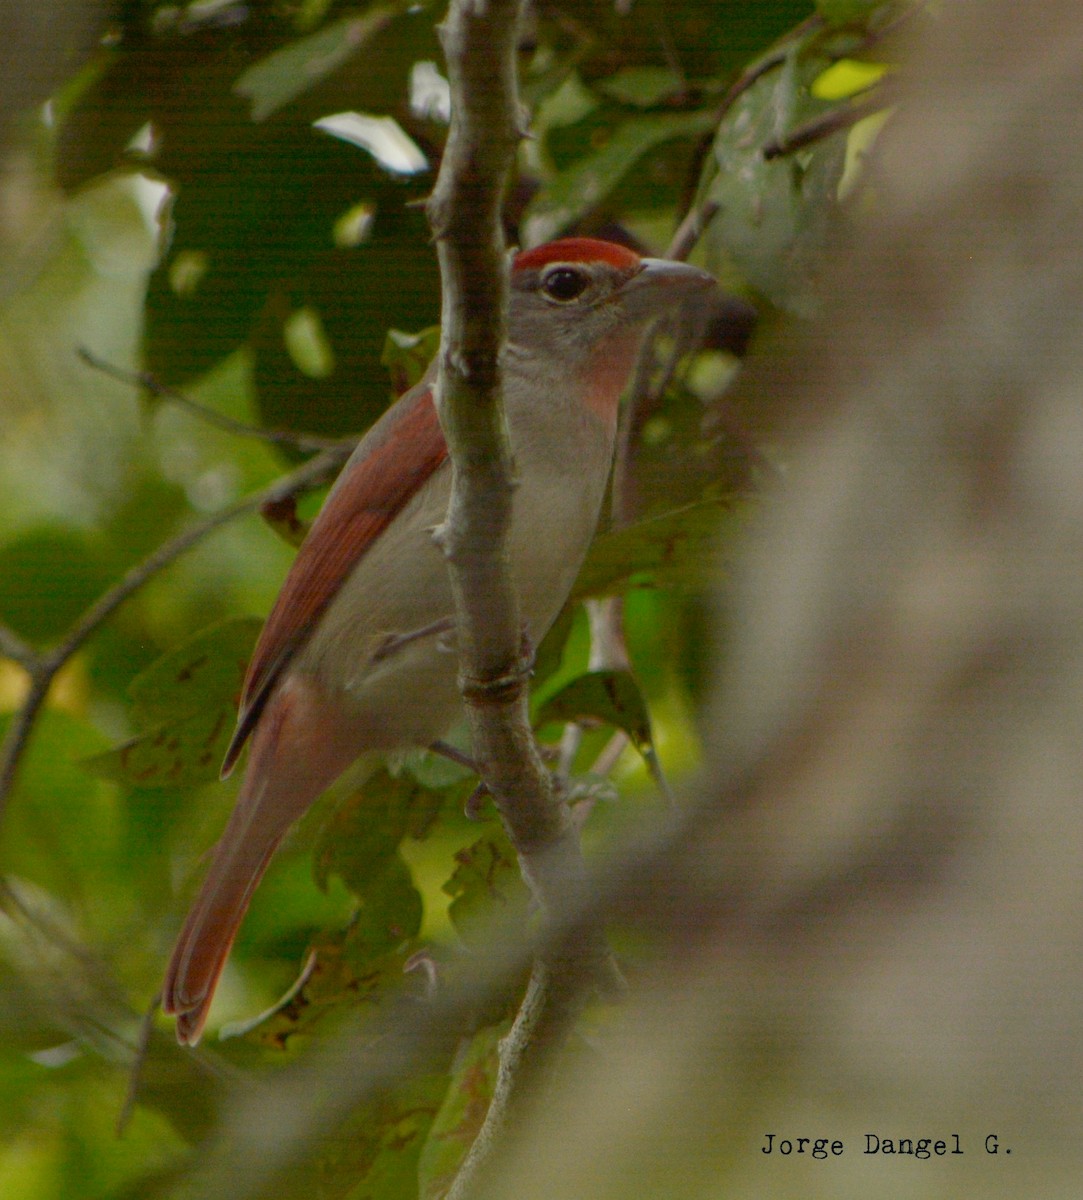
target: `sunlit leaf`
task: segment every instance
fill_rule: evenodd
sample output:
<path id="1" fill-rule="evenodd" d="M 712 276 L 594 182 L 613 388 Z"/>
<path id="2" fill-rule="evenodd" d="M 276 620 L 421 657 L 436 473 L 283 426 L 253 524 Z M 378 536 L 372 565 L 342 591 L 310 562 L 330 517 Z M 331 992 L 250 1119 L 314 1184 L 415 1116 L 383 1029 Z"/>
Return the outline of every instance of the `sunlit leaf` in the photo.
<path id="1" fill-rule="evenodd" d="M 302 373 L 312 379 L 319 380 L 328 378 L 335 369 L 334 353 L 322 324 L 319 312 L 311 307 L 305 306 L 290 313 L 282 324 L 283 341 L 293 363 Z"/>
<path id="2" fill-rule="evenodd" d="M 429 165 L 427 158 L 414 141 L 392 117 L 353 112 L 344 112 L 321 118 L 314 123 L 315 128 L 368 152 L 386 170 L 393 174 L 412 175 L 427 170 Z"/>
<path id="3" fill-rule="evenodd" d="M 388 330 L 381 361 L 391 376 L 392 388 L 395 393 L 401 395 L 420 380 L 436 354 L 439 345 L 440 331 L 439 326 L 431 326 L 417 333 L 408 333 L 395 329 Z"/>
<path id="4" fill-rule="evenodd" d="M 867 89 L 879 81 L 889 69 L 885 64 L 865 62 L 851 59 L 844 59 L 834 63 L 815 79 L 811 87 L 812 94 L 819 99 L 830 100 L 838 100 L 847 98 Z"/>

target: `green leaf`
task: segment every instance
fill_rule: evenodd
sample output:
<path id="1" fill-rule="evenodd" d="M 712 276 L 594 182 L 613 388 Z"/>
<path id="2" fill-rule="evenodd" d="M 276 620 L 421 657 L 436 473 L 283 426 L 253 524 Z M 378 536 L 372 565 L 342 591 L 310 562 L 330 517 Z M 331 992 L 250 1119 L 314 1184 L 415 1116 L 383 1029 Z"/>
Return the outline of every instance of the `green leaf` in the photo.
<path id="1" fill-rule="evenodd" d="M 84 760 L 84 766 L 94 774 L 144 788 L 185 787 L 215 781 L 229 739 L 247 665 L 261 622 L 253 617 L 229 620 L 204 631 L 159 659 L 133 681 L 129 690 L 133 703 L 133 718 L 139 726 L 149 727 L 145 733 L 105 753 Z"/>
<path id="2" fill-rule="evenodd" d="M 730 501 L 709 498 L 599 535 L 595 540 L 573 590 L 572 600 L 620 592 L 641 583 L 698 590 L 717 575 L 716 549 L 724 523 L 736 513 Z"/>
<path id="3" fill-rule="evenodd" d="M 811 95 L 810 86 L 827 64 L 822 58 L 804 57 L 795 46 L 781 67 L 768 72 L 739 98 L 718 129 L 713 148 L 713 175 L 707 193 L 719 210 L 708 228 L 708 241 L 723 247 L 722 257 L 734 261 L 749 282 L 780 307 L 808 317 L 815 312 L 818 281 L 830 251 L 837 194 L 845 159 L 846 133 L 836 133 L 799 152 L 767 160 L 763 149 L 829 107 Z"/>
<path id="4" fill-rule="evenodd" d="M 351 929 L 321 933 L 311 941 L 301 973 L 287 991 L 272 1007 L 252 1018 L 228 1024 L 221 1029 L 222 1040 L 242 1038 L 280 1050 L 298 1035 L 306 1034 L 335 1014 L 348 1010 L 366 1016 L 374 1016 L 388 998 L 401 992 L 406 978 L 404 971 L 405 954 L 392 953 L 371 957 L 366 946 L 359 947 Z"/>
<path id="5" fill-rule="evenodd" d="M 651 66 L 634 66 L 625 68 L 608 77 L 597 82 L 595 86 L 602 92 L 621 103 L 642 108 L 651 108 L 672 96 L 680 94 L 685 88 L 685 80 L 675 71 L 669 67 Z"/>
<path id="6" fill-rule="evenodd" d="M 226 1082 L 222 1077 L 202 1069 L 197 1060 L 178 1045 L 170 1032 L 154 1029 L 149 1040 L 146 1054 L 140 1065 L 137 1094 L 140 1105 L 156 1110 L 166 1117 L 181 1136 L 191 1143 L 203 1142 L 210 1135 L 225 1098 Z"/>
<path id="7" fill-rule="evenodd" d="M 437 352 L 440 338 L 440 326 L 435 324 L 417 333 L 408 333 L 395 329 L 388 331 L 380 361 L 387 369 L 391 377 L 392 389 L 399 396 L 420 381 Z"/>
<path id="8" fill-rule="evenodd" d="M 50 525 L 30 531 L 0 548 L 0 620 L 21 636 L 33 642 L 46 642 L 60 637 L 110 583 L 109 570 L 85 534 Z"/>
<path id="9" fill-rule="evenodd" d="M 456 868 L 442 889 L 453 898 L 447 911 L 460 938 L 468 945 L 483 945 L 492 938 L 495 926 L 525 924 L 528 910 L 529 894 L 518 867 L 514 851 L 504 835 L 495 833 L 481 838 L 455 855 Z"/>
<path id="10" fill-rule="evenodd" d="M 427 791 L 408 775 L 393 776 L 385 769 L 379 770 L 330 817 L 319 833 L 313 867 L 317 884 L 326 890 L 330 874 L 338 875 L 361 903 L 349 935 L 355 957 L 366 962 L 417 936 L 423 915 L 422 900 L 411 873 L 398 849 L 419 809 L 427 803 Z"/>
<path id="11" fill-rule="evenodd" d="M 482 1027 L 460 1050 L 452 1067 L 450 1084 L 428 1133 L 418 1164 L 419 1200 L 440 1200 L 446 1193 L 463 1159 L 479 1132 L 493 1094 L 499 1062 L 499 1042 L 508 1029 L 503 1025 Z"/>
<path id="12" fill-rule="evenodd" d="M 319 1194 L 329 1196 L 348 1196 L 350 1200 L 408 1200 L 417 1195 L 418 1160 L 447 1085 L 446 1075 L 431 1075 L 401 1085 L 391 1094 L 376 1102 L 363 1106 L 327 1145 L 319 1165 L 319 1177 L 332 1187 Z M 287 1195 L 312 1195 L 310 1179 L 305 1179 L 301 1189 Z"/>
<path id="13" fill-rule="evenodd" d="M 883 0 L 816 0 L 816 9 L 827 23 L 833 25 L 841 25 L 865 20 L 878 8 L 894 7 L 894 0 L 889 4 L 885 4 Z"/>
<path id="14" fill-rule="evenodd" d="M 313 867 L 317 884 L 325 890 L 331 874 L 338 875 L 355 895 L 364 895 L 369 881 L 383 863 L 397 852 L 397 847 L 406 833 L 414 795 L 421 789 L 416 782 L 405 776 L 395 777 L 381 767 L 326 820 L 317 838 Z"/>
<path id="15" fill-rule="evenodd" d="M 546 241 L 572 226 L 587 213 L 599 206 L 620 183 L 626 174 L 648 154 L 672 140 L 697 138 L 714 127 L 713 113 L 701 112 L 653 114 L 630 118 L 615 127 L 602 148 L 576 162 L 543 187 L 530 203 L 522 221 L 525 243 L 532 244 Z"/>
<path id="16" fill-rule="evenodd" d="M 164 655 L 133 680 L 129 690 L 133 703 L 133 714 L 138 723 L 145 726 L 204 713 L 210 708 L 228 707 L 235 711 L 248 662 L 263 621 L 257 618 L 235 618 L 222 622 L 202 631 Z"/>
<path id="17" fill-rule="evenodd" d="M 570 682 L 542 705 L 534 719 L 538 725 L 550 722 L 604 723 L 624 731 L 641 754 L 646 754 L 653 744 L 649 714 L 638 685 L 629 671 L 604 670 L 589 672 Z"/>
<path id="18" fill-rule="evenodd" d="M 86 722 L 63 711 L 47 710 L 40 714 L 19 769 L 13 795 L 0 830 L 0 872 L 19 874 L 65 899 L 79 898 L 84 915 L 92 909 L 115 921 L 121 914 L 113 910 L 117 889 L 128 885 L 115 877 L 120 867 L 116 789 L 87 777 L 80 760 L 102 749 L 105 738 Z M 0 715 L 0 740 L 11 723 L 9 714 Z"/>
<path id="19" fill-rule="evenodd" d="M 423 916 L 422 897 L 414 882 L 410 869 L 397 851 L 382 861 L 365 882 L 361 905 L 348 933 L 348 943 L 354 950 L 355 957 L 366 963 L 416 937 L 420 930 Z"/>
<path id="20" fill-rule="evenodd" d="M 354 15 L 341 19 L 312 34 L 284 46 L 243 72 L 234 85 L 234 92 L 252 101 L 251 120 L 261 122 L 344 65 L 349 59 L 360 51 L 373 35 L 386 27 L 397 11 L 390 7 L 376 7 L 361 16 Z"/>
<path id="21" fill-rule="evenodd" d="M 83 760 L 84 768 L 101 778 L 149 789 L 192 787 L 215 781 L 219 776 L 220 768 L 233 728 L 232 714 L 224 707 L 215 711 L 170 721 L 154 731 L 134 738 L 110 751 Z"/>

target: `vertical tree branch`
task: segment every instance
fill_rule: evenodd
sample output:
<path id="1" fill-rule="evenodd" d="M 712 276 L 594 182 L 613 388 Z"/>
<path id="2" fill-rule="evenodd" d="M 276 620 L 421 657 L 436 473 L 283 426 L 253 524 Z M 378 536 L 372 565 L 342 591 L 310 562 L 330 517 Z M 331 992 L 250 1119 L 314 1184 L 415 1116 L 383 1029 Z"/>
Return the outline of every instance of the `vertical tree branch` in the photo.
<path id="1" fill-rule="evenodd" d="M 570 881 L 584 872 L 566 807 L 554 796 L 551 781 L 538 755 L 528 721 L 529 656 L 523 650 L 518 604 L 509 574 L 504 547 L 514 493 L 514 477 L 501 391 L 500 351 L 505 337 L 508 283 L 500 211 L 519 136 L 515 68 L 519 0 L 494 0 L 487 4 L 454 2 L 442 31 L 453 93 L 453 121 L 443 165 L 429 208 L 440 257 L 443 282 L 443 316 L 438 404 L 453 464 L 453 489 L 447 519 L 436 535 L 448 559 L 459 624 L 461 678 L 477 759 L 540 902 L 549 909 L 562 907 Z"/>
<path id="2" fill-rule="evenodd" d="M 519 856 L 521 868 L 544 912 L 559 926 L 586 906 L 587 878 L 574 824 L 539 756 L 528 718 L 530 651 L 523 643 L 518 603 L 510 577 L 505 548 L 514 497 L 515 480 L 503 404 L 500 358 L 507 325 L 508 277 L 500 211 L 520 134 L 515 61 L 521 8 L 519 0 L 453 0 L 442 34 L 452 92 L 453 117 L 446 152 L 428 211 L 439 251 L 443 288 L 443 308 L 437 403 L 453 466 L 453 488 L 447 517 L 436 536 L 448 560 L 459 628 L 461 685 L 470 723 L 475 757 Z M 585 982 L 606 958 L 600 934 L 565 940 L 534 968 L 524 1003 L 502 1050 L 499 1082 L 482 1129 L 448 1195 L 454 1200 L 473 1194 L 515 1106 L 537 1078 L 574 1019 Z"/>

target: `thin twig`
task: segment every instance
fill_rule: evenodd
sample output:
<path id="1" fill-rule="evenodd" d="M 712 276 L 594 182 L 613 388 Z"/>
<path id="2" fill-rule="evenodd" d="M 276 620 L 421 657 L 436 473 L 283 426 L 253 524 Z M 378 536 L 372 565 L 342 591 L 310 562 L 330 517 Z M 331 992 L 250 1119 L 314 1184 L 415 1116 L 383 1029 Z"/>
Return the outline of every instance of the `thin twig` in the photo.
<path id="1" fill-rule="evenodd" d="M 711 220 L 718 211 L 719 206 L 716 201 L 708 199 L 703 204 L 692 207 L 687 213 L 672 238 L 666 253 L 666 257 L 678 261 L 686 261 L 695 245 L 699 242 Z"/>
<path id="2" fill-rule="evenodd" d="M 115 1129 L 117 1138 L 123 1137 L 129 1124 L 139 1097 L 139 1087 L 143 1066 L 146 1061 L 154 1028 L 154 1021 L 160 1005 L 160 996 L 156 995 L 145 1011 L 141 1019 L 136 1043 L 133 1049 L 133 1061 L 129 1073 L 126 1091 L 116 1123 Z"/>
<path id="3" fill-rule="evenodd" d="M 58 665 L 71 656 L 87 639 L 127 599 L 146 584 L 151 578 L 217 529 L 239 517 L 283 496 L 314 486 L 332 476 L 350 452 L 350 445 L 338 441 L 333 450 L 327 450 L 269 486 L 246 496 L 186 530 L 164 544 L 128 572 L 121 581 L 99 598 L 75 624 L 64 639 L 48 657 Z"/>
<path id="4" fill-rule="evenodd" d="M 6 807 L 12 793 L 20 761 L 27 744 L 35 722 L 48 694 L 55 672 L 41 667 L 31 673 L 31 686 L 22 704 L 12 718 L 0 747 L 0 821 L 2 821 Z"/>
<path id="5" fill-rule="evenodd" d="M 453 488 L 447 516 L 436 537 L 447 558 L 459 629 L 460 681 L 471 728 L 473 752 L 518 855 L 521 871 L 551 925 L 561 926 L 587 903 L 588 881 L 574 822 L 539 754 L 529 720 L 529 676 L 532 653 L 522 640 L 518 603 L 502 548 L 509 530 L 514 481 L 501 394 L 500 357 L 506 329 L 508 280 L 501 220 L 504 192 L 520 135 L 515 61 L 522 0 L 492 0 L 484 6 L 465 0 L 452 0 L 442 34 L 453 100 L 451 131 L 428 211 L 439 251 L 444 301 L 436 401 L 453 465 Z M 535 964 L 530 987 L 512 1029 L 501 1048 L 500 1080 L 480 1131 L 449 1192 L 456 1199 L 472 1195 L 502 1141 L 501 1132 L 540 1079 L 585 997 L 587 987 L 610 962 L 601 929 L 593 924 L 551 946 Z"/>
<path id="6" fill-rule="evenodd" d="M 85 347 L 78 347 L 78 356 L 91 367 L 116 380 L 147 391 L 159 398 L 173 404 L 208 424 L 237 436 L 249 438 L 310 453 L 336 449 L 343 440 L 287 430 L 261 428 L 244 423 L 197 402 L 178 389 L 162 383 L 151 372 L 123 369 L 102 359 Z"/>
<path id="7" fill-rule="evenodd" d="M 313 486 L 334 474 L 349 451 L 349 444 L 339 443 L 334 450 L 325 451 L 267 487 L 249 495 L 184 531 L 162 545 L 95 601 L 74 624 L 63 639 L 51 649 L 38 655 L 27 665 L 31 678 L 30 691 L 12 721 L 0 747 L 0 821 L 11 796 L 19 765 L 37 717 L 56 675 L 66 663 L 127 599 L 142 588 L 153 577 L 216 530 L 244 514 L 258 509 L 264 504 L 296 491 Z"/>
<path id="8" fill-rule="evenodd" d="M 568 986 L 569 978 L 540 957 L 535 960 L 526 992 L 511 1029 L 501 1044 L 497 1078 L 486 1118 L 444 1200 L 468 1200 L 474 1193 L 477 1181 L 499 1144 L 518 1095 L 525 1090 L 535 1090 L 539 1082 L 539 1074 L 553 1069 L 554 1051 L 564 1042 L 578 1014 L 577 990 Z"/>
<path id="9" fill-rule="evenodd" d="M 628 734 L 618 729 L 612 735 L 595 760 L 590 769 L 590 773 L 605 776 L 613 769 L 623 753 L 631 743 Z"/>
<path id="10" fill-rule="evenodd" d="M 790 54 L 793 43 L 825 25 L 823 18 L 817 14 L 813 14 L 796 26 L 786 34 L 779 44 L 758 60 L 746 68 L 735 80 L 726 93 L 716 112 L 716 126 L 720 122 L 740 97 L 769 72 L 782 65 Z"/>
<path id="11" fill-rule="evenodd" d="M 764 159 L 769 161 L 792 154 L 834 134 L 851 128 L 866 117 L 882 110 L 891 103 L 890 88 L 886 83 L 882 83 L 863 95 L 858 99 L 834 109 L 798 126 L 782 137 L 773 139 L 764 145 L 762 152 Z"/>
<path id="12" fill-rule="evenodd" d="M 39 653 L 28 643 L 24 641 L 7 626 L 0 624 L 0 656 L 15 662 L 29 672 L 33 672 L 37 665 L 40 657 Z"/>
<path id="13" fill-rule="evenodd" d="M 448 561 L 458 620 L 461 670 L 475 756 L 497 801 L 524 870 L 545 910 L 559 910 L 573 890 L 564 874 L 583 875 L 582 863 L 565 806 L 553 796 L 551 780 L 537 752 L 527 712 L 530 655 L 523 650 L 517 600 L 501 547 L 510 523 L 514 476 L 500 394 L 499 359 L 505 332 L 508 279 L 500 217 L 506 182 L 520 136 L 515 61 L 520 6 L 518 0 L 496 0 L 486 6 L 453 2 L 442 32 L 453 94 L 453 120 L 445 156 L 429 208 L 440 257 L 444 297 L 438 405 L 453 464 L 453 490 L 447 517 L 437 535 Z"/>

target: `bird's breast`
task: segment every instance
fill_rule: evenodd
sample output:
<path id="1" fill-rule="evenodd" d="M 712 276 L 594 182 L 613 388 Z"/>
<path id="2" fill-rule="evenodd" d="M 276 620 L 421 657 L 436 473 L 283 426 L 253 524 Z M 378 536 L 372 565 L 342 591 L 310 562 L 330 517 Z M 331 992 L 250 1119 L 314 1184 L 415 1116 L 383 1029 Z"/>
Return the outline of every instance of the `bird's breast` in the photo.
<path id="1" fill-rule="evenodd" d="M 353 568 L 295 662 L 296 669 L 314 675 L 354 713 L 362 749 L 384 750 L 407 744 L 426 744 L 443 735 L 460 714 L 457 652 L 454 635 L 454 609 L 446 562 L 431 533 L 445 517 L 450 496 L 451 470 L 449 463 L 439 468 Z M 514 498 L 506 552 L 523 620 L 535 645 L 543 638 L 564 604 L 591 540 L 607 477 L 608 463 L 593 462 L 568 471 L 569 460 L 531 461 L 529 447 L 517 451 L 520 479 Z"/>

